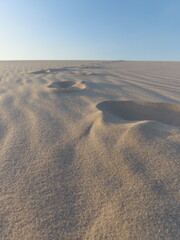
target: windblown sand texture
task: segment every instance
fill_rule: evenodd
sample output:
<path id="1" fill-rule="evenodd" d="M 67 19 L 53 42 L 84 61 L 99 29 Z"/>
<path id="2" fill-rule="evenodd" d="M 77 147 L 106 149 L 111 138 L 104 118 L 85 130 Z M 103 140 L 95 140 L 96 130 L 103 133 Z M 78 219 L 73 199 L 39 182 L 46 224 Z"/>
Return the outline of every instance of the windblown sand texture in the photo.
<path id="1" fill-rule="evenodd" d="M 180 62 L 142 62 L 108 61 L 29 61 L 9 62 L 0 62 L 0 185 L 1 189 L 0 200 L 0 240 L 7 240 L 154 240 L 180 240 L 179 195 L 180 130 Z"/>

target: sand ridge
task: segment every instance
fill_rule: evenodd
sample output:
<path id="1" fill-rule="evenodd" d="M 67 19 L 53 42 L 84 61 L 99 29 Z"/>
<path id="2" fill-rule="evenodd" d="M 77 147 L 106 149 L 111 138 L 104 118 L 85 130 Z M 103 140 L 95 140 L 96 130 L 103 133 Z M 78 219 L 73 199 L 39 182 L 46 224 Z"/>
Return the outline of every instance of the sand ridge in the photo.
<path id="1" fill-rule="evenodd" d="M 142 62 L 108 61 L 20 61 L 18 62 L 0 62 L 0 142 L 1 146 L 0 155 L 0 183 L 1 187 L 0 204 L 0 232 L 2 240 L 12 240 L 53 239 L 86 240 L 113 239 L 132 240 L 136 239 L 151 240 L 176 240 L 180 238 L 179 223 L 179 167 L 180 145 L 180 62 Z"/>

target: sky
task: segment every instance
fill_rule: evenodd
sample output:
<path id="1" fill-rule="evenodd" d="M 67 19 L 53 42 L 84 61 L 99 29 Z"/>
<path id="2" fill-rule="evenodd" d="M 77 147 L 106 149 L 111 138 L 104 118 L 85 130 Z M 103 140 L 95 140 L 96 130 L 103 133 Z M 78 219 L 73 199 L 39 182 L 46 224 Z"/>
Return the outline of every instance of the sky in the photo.
<path id="1" fill-rule="evenodd" d="M 0 0 L 0 60 L 129 60 L 180 61 L 180 0 L 80 0 Z"/>

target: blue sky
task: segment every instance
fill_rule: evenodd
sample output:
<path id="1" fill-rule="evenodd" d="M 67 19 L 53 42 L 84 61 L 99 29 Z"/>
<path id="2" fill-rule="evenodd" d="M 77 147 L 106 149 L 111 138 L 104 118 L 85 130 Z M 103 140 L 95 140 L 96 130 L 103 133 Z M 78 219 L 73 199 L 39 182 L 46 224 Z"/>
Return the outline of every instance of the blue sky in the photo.
<path id="1" fill-rule="evenodd" d="M 122 59 L 127 60 L 161 60 L 180 61 L 180 0 L 74 0 L 0 0 L 0 60 L 84 60 L 118 60 Z"/>

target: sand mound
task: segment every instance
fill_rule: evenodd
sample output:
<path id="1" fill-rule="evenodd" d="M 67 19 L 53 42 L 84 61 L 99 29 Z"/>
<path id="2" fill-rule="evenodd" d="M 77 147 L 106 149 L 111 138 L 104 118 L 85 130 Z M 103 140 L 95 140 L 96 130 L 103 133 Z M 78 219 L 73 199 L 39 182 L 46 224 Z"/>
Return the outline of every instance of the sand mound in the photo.
<path id="1" fill-rule="evenodd" d="M 177 126 L 180 126 L 180 105 L 178 104 L 161 103 L 147 102 L 125 101 L 106 101 L 99 103 L 97 106 L 98 109 L 104 112 L 109 112 L 117 116 L 126 120 L 132 121 L 136 121 L 151 120 L 160 122 L 165 124 Z"/>
<path id="2" fill-rule="evenodd" d="M 50 88 L 59 89 L 74 90 L 81 90 L 85 88 L 86 88 L 85 82 L 83 81 L 79 82 L 69 81 L 63 81 L 61 82 L 54 82 L 47 87 Z"/>
<path id="3" fill-rule="evenodd" d="M 92 189 L 94 189 L 93 198 L 97 204 L 102 203 L 101 208 L 99 208 L 94 219 L 88 228 L 84 239 L 142 239 L 146 239 L 150 240 L 157 239 L 175 240 L 179 236 L 178 205 L 178 163 L 180 142 L 179 138 L 180 134 L 180 129 L 153 121 L 130 122 L 126 123 L 121 120 L 121 124 L 106 124 L 102 115 L 98 115 L 89 132 L 89 139 L 83 149 L 86 153 L 88 157 L 88 171 L 92 171 L 93 177 L 90 184 Z M 112 118 L 117 116 L 111 115 Z"/>

